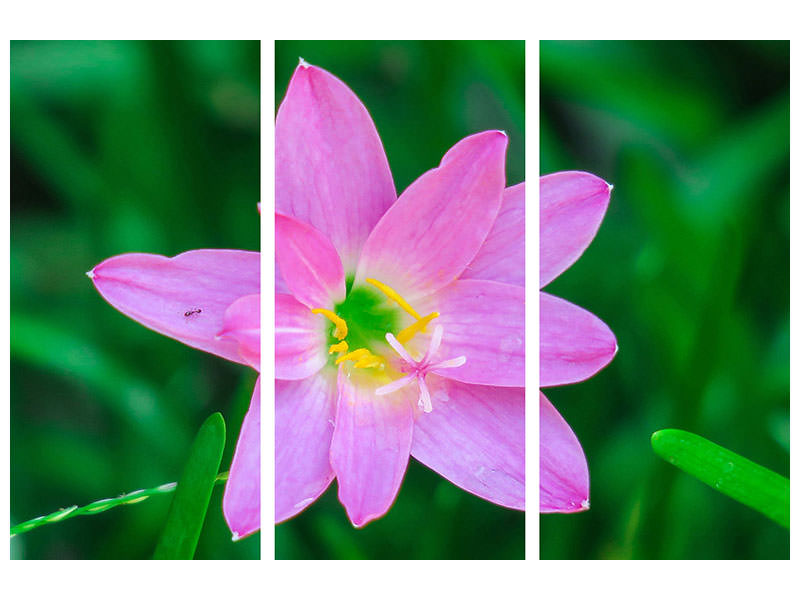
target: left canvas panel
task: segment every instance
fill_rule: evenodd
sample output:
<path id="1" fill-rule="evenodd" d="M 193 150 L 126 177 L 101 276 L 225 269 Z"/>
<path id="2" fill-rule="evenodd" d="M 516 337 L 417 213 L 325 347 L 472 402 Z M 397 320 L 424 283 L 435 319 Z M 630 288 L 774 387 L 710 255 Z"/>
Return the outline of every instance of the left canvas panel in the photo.
<path id="1" fill-rule="evenodd" d="M 260 302 L 259 238 L 260 44 L 256 41 L 12 41 L 10 48 L 11 103 L 10 468 L 11 558 L 21 559 L 259 558 Z"/>

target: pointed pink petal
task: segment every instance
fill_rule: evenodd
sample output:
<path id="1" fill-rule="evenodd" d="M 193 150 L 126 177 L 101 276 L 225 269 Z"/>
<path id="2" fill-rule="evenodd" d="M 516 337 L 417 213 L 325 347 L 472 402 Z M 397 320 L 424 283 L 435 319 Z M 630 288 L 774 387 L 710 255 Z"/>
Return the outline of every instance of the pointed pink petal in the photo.
<path id="1" fill-rule="evenodd" d="M 150 254 L 124 254 L 107 259 L 88 273 L 99 293 L 116 309 L 147 327 L 191 346 L 239 363 L 247 364 L 239 353 L 238 342 L 230 339 L 217 339 L 217 335 L 222 328 L 226 309 L 240 297 L 260 293 L 260 266 L 259 253 L 235 250 L 194 250 L 171 258 Z"/>
<path id="2" fill-rule="evenodd" d="M 579 512 L 589 509 L 589 475 L 585 456 L 578 440 L 570 427 L 544 395 L 540 391 L 540 512 L 545 513 L 559 512 L 564 513 Z"/>
<path id="3" fill-rule="evenodd" d="M 461 278 L 492 280 L 516 285 L 525 286 L 525 184 L 521 183 L 505 189 L 500 211 L 489 234 L 479 252 L 461 276 Z"/>
<path id="4" fill-rule="evenodd" d="M 540 178 L 540 288 L 545 286 L 563 272 L 578 259 L 594 238 L 605 214 L 609 201 L 612 186 L 596 176 L 584 172 L 571 171 L 551 174 Z"/>
<path id="5" fill-rule="evenodd" d="M 223 328 L 217 337 L 224 338 L 231 338 L 239 343 L 239 353 L 250 366 L 260 371 L 260 294 L 252 294 L 238 299 L 226 310 L 223 321 Z"/>
<path id="6" fill-rule="evenodd" d="M 524 510 L 525 504 L 525 445 L 524 388 L 504 388 L 473 385 L 444 380 L 440 383 L 447 402 L 437 401 L 438 393 L 433 394 L 433 412 L 420 415 L 415 423 L 411 454 L 418 460 L 458 486 L 482 498 L 506 507 Z M 434 384 L 432 376 L 428 382 Z"/>
<path id="7" fill-rule="evenodd" d="M 311 312 L 305 305 L 301 304 L 291 296 L 282 294 L 275 294 L 275 377 L 279 379 L 296 380 L 305 378 L 315 373 L 325 365 L 328 357 L 326 346 L 326 322 L 324 318 Z"/>
<path id="8" fill-rule="evenodd" d="M 320 231 L 309 225 L 290 217 L 275 213 L 275 230 L 276 262 L 285 281 L 295 298 L 310 308 L 325 308 L 332 309 L 334 304 L 342 301 L 345 296 L 345 286 L 344 273 L 341 261 L 333 245 Z"/>
<path id="9" fill-rule="evenodd" d="M 582 308 L 555 296 L 540 292 L 540 388 L 580 382 L 594 375 L 611 361 L 617 352 L 616 338 L 607 325 L 594 315 Z"/>
<path id="10" fill-rule="evenodd" d="M 256 383 L 249 409 L 245 416 L 237 442 L 223 499 L 223 513 L 235 541 L 260 529 L 260 376 Z"/>
<path id="11" fill-rule="evenodd" d="M 445 360 L 461 356 L 467 357 L 464 366 L 442 370 L 439 374 L 444 377 L 468 383 L 509 387 L 524 387 L 524 288 L 499 282 L 469 279 L 456 281 L 438 292 L 420 301 L 418 310 L 424 315 L 437 310 L 441 315 L 432 321 L 432 325 L 441 325 L 445 331 L 439 353 L 433 360 Z"/>
<path id="12" fill-rule="evenodd" d="M 505 181 L 505 157 L 507 138 L 503 132 L 487 131 L 463 139 L 446 154 L 439 167 L 429 171 L 412 183 L 374 228 L 364 247 L 356 275 L 356 281 L 375 278 L 394 288 L 409 301 L 437 290 L 456 279 L 476 255 L 490 230 L 499 210 Z"/>
<path id="13" fill-rule="evenodd" d="M 352 273 L 364 242 L 381 216 L 396 199 L 395 188 L 381 141 L 367 110 L 351 90 L 337 78 L 318 67 L 301 64 L 295 71 L 277 115 L 276 126 L 276 210 L 310 224 L 327 235 L 337 249 L 347 273 Z"/>
<path id="14" fill-rule="evenodd" d="M 344 368 L 340 368 L 338 380 L 339 397 L 330 457 L 332 466 L 338 480 L 339 498 L 354 526 L 361 527 L 386 513 L 397 495 L 408 463 L 413 427 L 413 412 L 408 396 L 402 390 L 386 396 L 375 396 L 373 387 L 354 384 L 345 372 Z"/>
<path id="15" fill-rule="evenodd" d="M 334 476 L 329 458 L 337 393 L 336 374 L 319 373 L 300 381 L 275 381 L 275 522 L 280 522 L 295 516 L 316 500 L 327 488 Z"/>

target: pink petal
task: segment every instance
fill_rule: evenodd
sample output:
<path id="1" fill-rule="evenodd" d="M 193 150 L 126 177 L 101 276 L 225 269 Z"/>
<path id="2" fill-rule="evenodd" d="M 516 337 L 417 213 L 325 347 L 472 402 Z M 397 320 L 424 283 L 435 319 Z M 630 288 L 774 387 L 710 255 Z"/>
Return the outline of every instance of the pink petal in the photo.
<path id="1" fill-rule="evenodd" d="M 525 510 L 525 445 L 524 388 L 504 388 L 473 385 L 444 380 L 437 387 L 432 376 L 428 379 L 433 389 L 442 388 L 433 393 L 433 411 L 420 415 L 415 423 L 411 453 L 415 458 L 458 486 L 482 498 L 506 507 Z M 443 393 L 446 401 L 437 400 L 439 393 Z"/>
<path id="2" fill-rule="evenodd" d="M 236 541 L 260 529 L 260 376 L 256 383 L 249 409 L 242 424 L 223 498 L 223 512 L 227 523 L 233 535 L 233 540 Z"/>
<path id="3" fill-rule="evenodd" d="M 334 477 L 329 458 L 337 393 L 335 373 L 319 373 L 300 381 L 275 381 L 275 523 L 291 518 L 306 508 L 324 492 Z"/>
<path id="4" fill-rule="evenodd" d="M 278 294 L 291 294 L 291 293 L 282 276 L 279 269 L 279 265 L 275 264 L 275 293 Z"/>
<path id="5" fill-rule="evenodd" d="M 221 338 L 230 337 L 239 343 L 239 353 L 250 366 L 260 371 L 260 294 L 253 294 L 237 299 L 225 312 L 223 323 L 223 330 L 217 335 Z"/>
<path id="6" fill-rule="evenodd" d="M 394 288 L 409 301 L 433 292 L 453 281 L 462 273 L 478 252 L 494 222 L 500 207 L 505 180 L 505 155 L 508 138 L 502 131 L 487 131 L 463 139 L 446 154 L 439 167 L 426 172 L 406 190 L 375 227 L 365 245 L 356 274 L 356 281 L 375 278 Z"/>
<path id="7" fill-rule="evenodd" d="M 275 214 L 275 225 L 276 260 L 285 281 L 295 298 L 310 308 L 325 308 L 332 309 L 334 304 L 342 301 L 345 296 L 345 286 L 344 273 L 341 261 L 332 243 L 319 231 L 307 224 L 285 215 Z"/>
<path id="8" fill-rule="evenodd" d="M 570 427 L 544 395 L 540 391 L 540 512 L 545 513 L 559 512 L 564 513 L 579 512 L 589 509 L 589 475 L 585 456 L 578 440 Z"/>
<path id="9" fill-rule="evenodd" d="M 337 406 L 336 423 L 330 453 L 331 464 L 338 480 L 339 498 L 354 526 L 361 527 L 386 513 L 396 497 L 408 463 L 413 427 L 413 416 L 411 403 L 407 394 L 399 391 L 387 396 L 375 396 L 374 387 L 354 383 L 346 373 L 344 368 L 340 368 L 338 380 L 339 397 Z"/>
<path id="10" fill-rule="evenodd" d="M 614 357 L 618 348 L 614 334 L 605 323 L 588 311 L 560 298 L 540 292 L 540 387 L 547 387 L 580 382 L 590 377 L 606 366 Z"/>
<path id="11" fill-rule="evenodd" d="M 498 281 L 523 286 L 525 282 L 525 183 L 520 184 L 505 189 L 500 211 L 489 234 L 479 252 L 461 276 L 461 279 L 481 279 Z"/>
<path id="12" fill-rule="evenodd" d="M 217 339 L 217 335 L 222 329 L 226 309 L 240 297 L 260 293 L 260 266 L 259 253 L 235 250 L 194 250 L 171 258 L 150 254 L 124 254 L 107 259 L 88 273 L 99 293 L 116 309 L 147 327 L 191 346 L 239 363 L 248 364 L 239 353 L 239 343 L 230 339 Z"/>
<path id="13" fill-rule="evenodd" d="M 433 321 L 431 325 L 441 325 L 445 331 L 437 358 L 442 360 L 464 355 L 467 361 L 463 366 L 442 370 L 439 374 L 447 378 L 468 383 L 509 387 L 524 387 L 524 340 L 525 336 L 524 317 L 524 288 L 499 282 L 469 279 L 456 281 L 434 294 L 420 301 L 418 310 L 424 315 L 437 310 L 441 315 Z"/>
<path id="14" fill-rule="evenodd" d="M 279 379 L 296 380 L 305 378 L 315 373 L 326 364 L 328 356 L 326 348 L 326 322 L 324 318 L 311 312 L 305 305 L 301 304 L 290 295 L 275 294 L 275 377 Z"/>
<path id="15" fill-rule="evenodd" d="M 540 178 L 540 288 L 544 287 L 575 262 L 589 245 L 596 234 L 608 206 L 612 186 L 592 174 L 574 171 L 551 174 Z"/>
<path id="16" fill-rule="evenodd" d="M 320 68 L 302 63 L 295 71 L 277 115 L 276 126 L 276 210 L 310 224 L 327 235 L 338 251 L 346 272 L 352 273 L 364 242 L 381 216 L 396 199 L 394 184 L 382 144 L 367 110 L 351 90 L 340 80 Z"/>

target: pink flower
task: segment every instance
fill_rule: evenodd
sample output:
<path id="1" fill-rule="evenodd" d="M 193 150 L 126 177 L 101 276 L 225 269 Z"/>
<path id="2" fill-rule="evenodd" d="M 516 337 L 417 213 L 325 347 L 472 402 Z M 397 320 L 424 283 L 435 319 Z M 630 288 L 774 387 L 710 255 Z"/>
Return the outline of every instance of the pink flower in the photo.
<path id="1" fill-rule="evenodd" d="M 421 175 L 398 199 L 386 157 L 374 125 L 364 106 L 346 85 L 326 71 L 301 61 L 291 80 L 276 122 L 276 257 L 279 273 L 276 283 L 276 522 L 293 517 L 319 497 L 336 477 L 339 498 L 356 528 L 387 513 L 398 492 L 410 455 L 464 489 L 497 504 L 516 509 L 524 509 L 524 183 L 505 190 L 506 134 L 492 130 L 466 137 L 446 153 L 439 166 Z"/>
<path id="2" fill-rule="evenodd" d="M 584 172 L 560 172 L 540 178 L 540 289 L 548 284 L 575 262 L 592 241 L 606 212 L 612 187 L 600 178 Z M 540 387 L 550 387 L 580 382 L 594 375 L 611 361 L 617 352 L 616 338 L 608 326 L 588 311 L 555 296 L 540 291 Z M 578 512 L 589 508 L 589 473 L 584 453 L 573 431 L 545 396 L 540 391 L 540 512 Z"/>
<path id="3" fill-rule="evenodd" d="M 260 370 L 260 272 L 258 252 L 202 249 L 186 252 L 172 258 L 150 254 L 124 254 L 107 259 L 87 273 L 100 294 L 116 309 L 147 327 L 193 347 Z M 242 425 L 223 499 L 223 512 L 235 541 L 258 530 L 260 517 L 260 378 L 256 383 L 249 409 Z"/>

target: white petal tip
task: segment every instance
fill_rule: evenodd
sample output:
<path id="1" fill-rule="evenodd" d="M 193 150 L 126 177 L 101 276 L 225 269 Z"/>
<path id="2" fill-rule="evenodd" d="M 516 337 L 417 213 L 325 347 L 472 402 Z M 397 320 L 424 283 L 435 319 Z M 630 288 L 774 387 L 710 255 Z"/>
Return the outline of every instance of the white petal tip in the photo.
<path id="1" fill-rule="evenodd" d="M 590 507 L 590 503 L 588 499 L 584 499 L 581 503 L 581 508 L 585 510 L 588 510 Z"/>
<path id="2" fill-rule="evenodd" d="M 297 57 L 299 58 L 298 66 L 307 69 L 311 67 L 312 66 L 301 57 Z"/>
<path id="3" fill-rule="evenodd" d="M 614 187 L 614 185 L 609 183 L 607 183 L 608 188 L 608 192 L 611 193 L 613 191 Z"/>
<path id="4" fill-rule="evenodd" d="M 233 532 L 232 539 L 233 542 L 236 542 L 243 538 L 236 532 Z"/>
<path id="5" fill-rule="evenodd" d="M 86 271 L 86 275 L 91 279 L 94 279 L 95 275 L 94 271 L 93 269 L 87 272 Z"/>

